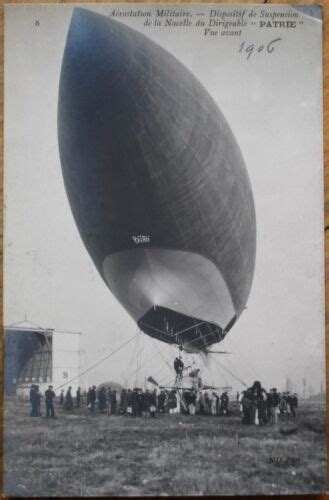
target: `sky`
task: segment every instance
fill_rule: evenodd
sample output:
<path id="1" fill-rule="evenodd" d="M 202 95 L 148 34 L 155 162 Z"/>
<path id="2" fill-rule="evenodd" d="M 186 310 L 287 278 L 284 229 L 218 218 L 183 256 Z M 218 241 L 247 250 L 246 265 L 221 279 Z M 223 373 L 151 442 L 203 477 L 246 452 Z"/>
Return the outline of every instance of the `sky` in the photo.
<path id="1" fill-rule="evenodd" d="M 258 378 L 267 387 L 284 388 L 287 376 L 293 381 L 295 389 L 300 392 L 304 379 L 317 392 L 324 378 L 324 279 L 323 202 L 321 22 L 299 13 L 297 28 L 293 30 L 272 28 L 257 31 L 252 25 L 244 29 L 242 37 L 204 37 L 200 28 L 145 28 L 142 18 L 119 18 L 125 23 L 144 33 L 171 53 L 195 74 L 217 103 L 234 133 L 245 161 L 254 194 L 257 223 L 257 249 L 255 275 L 246 310 L 219 347 L 232 354 L 210 357 L 205 367 L 199 358 L 205 380 L 218 385 L 230 385 L 236 390 L 242 390 L 241 381 L 248 385 Z M 172 363 L 178 350 L 138 332 L 136 325 L 102 281 L 80 238 L 66 196 L 59 159 L 57 135 L 57 105 L 60 68 L 73 5 L 7 5 L 5 13 L 5 268 L 4 323 L 9 325 L 26 319 L 45 328 L 81 332 L 81 369 L 84 370 L 132 339 L 125 347 L 90 371 L 85 379 L 86 384 L 112 380 L 124 383 L 141 383 L 149 374 L 164 384 L 173 380 Z M 239 50 L 242 42 L 258 47 L 278 37 L 282 38 L 272 53 L 255 51 L 251 56 Z M 151 4 L 99 5 L 87 7 L 106 16 L 114 9 L 152 9 Z M 266 6 L 271 11 L 289 12 L 291 6 Z M 264 5 L 242 7 L 260 12 Z M 200 7 L 190 4 L 186 7 L 193 12 Z M 220 11 L 230 7 L 216 6 Z"/>

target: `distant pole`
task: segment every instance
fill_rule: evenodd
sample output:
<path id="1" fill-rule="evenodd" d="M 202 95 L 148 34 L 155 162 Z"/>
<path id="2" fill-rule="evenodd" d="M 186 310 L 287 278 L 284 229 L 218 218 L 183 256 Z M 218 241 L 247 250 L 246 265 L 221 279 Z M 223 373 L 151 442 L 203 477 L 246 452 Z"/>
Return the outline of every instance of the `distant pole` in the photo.
<path id="1" fill-rule="evenodd" d="M 303 398 L 306 399 L 306 378 L 303 378 Z"/>

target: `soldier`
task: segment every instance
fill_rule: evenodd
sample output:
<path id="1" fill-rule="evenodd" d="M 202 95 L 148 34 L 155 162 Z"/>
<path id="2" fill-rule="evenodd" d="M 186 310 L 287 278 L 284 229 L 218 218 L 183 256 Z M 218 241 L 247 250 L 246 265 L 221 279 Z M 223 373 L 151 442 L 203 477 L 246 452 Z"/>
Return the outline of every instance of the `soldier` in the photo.
<path id="1" fill-rule="evenodd" d="M 79 386 L 76 392 L 76 406 L 79 407 L 80 407 L 81 397 L 81 389 Z"/>
<path id="2" fill-rule="evenodd" d="M 55 397 L 55 393 L 53 390 L 53 386 L 51 385 L 50 384 L 48 388 L 45 392 L 46 413 L 46 415 L 47 419 L 49 417 L 55 418 L 55 414 L 53 401 Z"/>

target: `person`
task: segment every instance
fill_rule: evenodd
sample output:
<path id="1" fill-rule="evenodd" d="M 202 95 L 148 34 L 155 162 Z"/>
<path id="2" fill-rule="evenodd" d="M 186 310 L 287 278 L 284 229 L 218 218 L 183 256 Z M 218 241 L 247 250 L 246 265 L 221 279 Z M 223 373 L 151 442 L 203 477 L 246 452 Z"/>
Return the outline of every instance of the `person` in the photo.
<path id="1" fill-rule="evenodd" d="M 91 387 L 89 387 L 87 393 L 86 400 L 87 406 L 89 409 L 90 405 L 89 407 L 91 400 L 90 402 Z"/>
<path id="2" fill-rule="evenodd" d="M 256 407 L 251 389 L 250 388 L 247 390 L 242 392 L 241 404 L 242 410 L 242 423 L 245 424 L 250 424 L 254 423 L 255 419 L 255 415 Z"/>
<path id="3" fill-rule="evenodd" d="M 151 395 L 148 389 L 144 393 L 142 393 L 142 415 L 144 418 L 148 418 L 150 414 L 151 401 L 152 399 Z"/>
<path id="4" fill-rule="evenodd" d="M 64 403 L 64 391 L 62 388 L 60 395 L 60 405 L 63 405 Z"/>
<path id="5" fill-rule="evenodd" d="M 107 404 L 106 391 L 104 387 L 101 387 L 100 391 L 98 393 L 98 407 L 100 412 L 102 413 L 106 412 L 107 406 Z"/>
<path id="6" fill-rule="evenodd" d="M 223 392 L 220 398 L 220 409 L 219 411 L 220 415 L 224 415 L 226 416 L 228 415 L 228 411 L 229 399 L 227 391 Z"/>
<path id="7" fill-rule="evenodd" d="M 116 403 L 117 405 L 116 396 L 116 392 L 114 389 L 111 394 L 110 404 L 111 408 L 111 414 L 114 415 L 116 414 Z"/>
<path id="8" fill-rule="evenodd" d="M 37 395 L 36 388 L 35 384 L 32 384 L 30 389 L 29 396 L 31 407 L 30 417 L 34 417 L 38 416 L 38 399 Z"/>
<path id="9" fill-rule="evenodd" d="M 155 418 L 155 415 L 157 407 L 157 394 L 155 389 L 151 395 L 150 393 L 150 414 L 152 418 Z"/>
<path id="10" fill-rule="evenodd" d="M 252 400 L 251 411 L 251 415 L 252 423 L 256 425 L 263 425 L 267 423 L 266 406 L 267 393 L 262 387 L 260 381 L 255 381 L 253 385 L 248 389 L 250 399 Z"/>
<path id="11" fill-rule="evenodd" d="M 133 415 L 133 407 L 132 409 L 133 395 L 131 389 L 128 389 L 127 396 L 127 414 L 129 415 Z"/>
<path id="12" fill-rule="evenodd" d="M 140 417 L 142 416 L 143 398 L 143 391 L 141 389 L 137 389 L 137 416 Z"/>
<path id="13" fill-rule="evenodd" d="M 73 406 L 73 400 L 71 392 L 72 388 L 71 385 L 66 392 L 65 401 L 65 409 L 68 410 L 72 410 Z"/>
<path id="14" fill-rule="evenodd" d="M 209 396 L 207 390 L 204 395 L 204 402 L 205 402 L 204 406 L 206 414 L 208 415 L 210 414 L 210 410 L 211 404 Z"/>
<path id="15" fill-rule="evenodd" d="M 178 357 L 176 357 L 174 363 L 174 368 L 177 376 L 179 379 L 182 375 L 184 367 L 184 364 L 180 356 Z"/>
<path id="16" fill-rule="evenodd" d="M 81 389 L 79 386 L 76 392 L 76 406 L 79 407 L 80 407 L 81 397 Z"/>
<path id="17" fill-rule="evenodd" d="M 289 396 L 289 403 L 291 414 L 294 417 L 296 417 L 296 410 L 298 406 L 298 398 L 297 393 L 293 393 L 295 394 Z"/>
<path id="18" fill-rule="evenodd" d="M 55 418 L 55 414 L 53 401 L 55 397 L 55 393 L 53 390 L 53 386 L 51 385 L 49 385 L 47 390 L 45 392 L 46 415 L 47 419 L 49 417 Z"/>
<path id="19" fill-rule="evenodd" d="M 196 407 L 196 400 L 197 396 L 195 390 L 193 390 L 189 393 L 188 404 L 188 408 L 189 414 L 193 416 L 195 415 Z"/>
<path id="20" fill-rule="evenodd" d="M 133 417 L 135 417 L 139 416 L 139 410 L 138 405 L 139 407 L 138 389 L 136 388 L 135 387 L 131 393 L 131 397 L 132 413 Z"/>
<path id="21" fill-rule="evenodd" d="M 169 413 L 172 414 L 176 412 L 177 406 L 177 399 L 176 392 L 175 390 L 171 390 L 168 397 L 168 405 Z"/>
<path id="22" fill-rule="evenodd" d="M 165 411 L 166 394 L 165 393 L 162 389 L 158 397 L 158 408 L 159 412 L 164 413 Z"/>
<path id="23" fill-rule="evenodd" d="M 205 398 L 203 393 L 201 392 L 200 391 L 199 402 L 199 411 L 201 415 L 202 413 L 202 416 L 205 412 Z"/>
<path id="24" fill-rule="evenodd" d="M 291 404 L 291 396 L 289 391 L 286 391 L 285 395 L 286 405 L 287 412 L 290 416 L 292 414 L 291 409 L 290 402 Z"/>
<path id="25" fill-rule="evenodd" d="M 96 400 L 96 387 L 94 384 L 90 390 L 89 397 L 89 407 L 91 412 L 94 412 L 95 408 Z"/>
<path id="26" fill-rule="evenodd" d="M 268 416 L 268 418 L 270 422 L 276 425 L 278 422 L 278 414 L 279 410 L 280 398 L 276 388 L 271 388 L 267 398 Z"/>
<path id="27" fill-rule="evenodd" d="M 126 414 L 127 410 L 127 393 L 126 389 L 123 389 L 121 393 L 120 400 L 120 413 L 122 414 Z"/>
<path id="28" fill-rule="evenodd" d="M 212 416 L 216 416 L 217 415 L 218 407 L 218 395 L 214 392 L 212 393 L 211 402 L 211 414 Z"/>

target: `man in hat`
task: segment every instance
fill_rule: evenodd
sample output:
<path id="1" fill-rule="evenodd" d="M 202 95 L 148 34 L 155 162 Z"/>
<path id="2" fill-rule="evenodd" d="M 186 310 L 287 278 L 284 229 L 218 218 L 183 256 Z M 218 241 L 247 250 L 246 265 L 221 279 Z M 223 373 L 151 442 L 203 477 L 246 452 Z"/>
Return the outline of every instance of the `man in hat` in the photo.
<path id="1" fill-rule="evenodd" d="M 54 418 L 55 416 L 54 406 L 53 401 L 55 397 L 55 394 L 53 390 L 53 386 L 51 385 L 50 384 L 48 388 L 45 392 L 46 413 L 46 418 L 50 417 Z"/>

